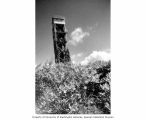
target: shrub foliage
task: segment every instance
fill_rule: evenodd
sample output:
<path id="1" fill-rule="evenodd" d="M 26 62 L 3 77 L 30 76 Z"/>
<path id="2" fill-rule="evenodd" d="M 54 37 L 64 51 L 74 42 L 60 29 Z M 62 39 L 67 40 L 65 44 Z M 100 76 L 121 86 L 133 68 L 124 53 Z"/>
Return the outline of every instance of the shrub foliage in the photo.
<path id="1" fill-rule="evenodd" d="M 63 64 L 57 64 L 47 63 L 41 66 L 37 67 L 36 66 L 35 79 L 35 94 L 36 113 L 39 114 L 110 114 L 111 110 L 110 111 L 111 106 L 110 97 L 110 86 L 111 76 L 110 71 L 111 65 L 110 67 L 110 62 L 96 61 L 85 66 L 72 64 L 71 63 Z"/>

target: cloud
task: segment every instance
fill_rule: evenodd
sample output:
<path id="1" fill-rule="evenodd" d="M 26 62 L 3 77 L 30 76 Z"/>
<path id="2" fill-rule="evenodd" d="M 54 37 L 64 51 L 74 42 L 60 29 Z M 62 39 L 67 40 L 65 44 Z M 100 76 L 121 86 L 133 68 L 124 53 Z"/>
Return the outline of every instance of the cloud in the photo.
<path id="1" fill-rule="evenodd" d="M 83 39 L 91 34 L 87 33 L 89 32 L 85 32 L 82 30 L 83 29 L 79 27 L 77 28 L 72 32 L 70 38 L 71 36 L 71 40 L 69 42 L 70 44 L 75 46 L 79 43 L 83 42 Z"/>
<path id="2" fill-rule="evenodd" d="M 103 51 L 94 51 L 82 61 L 81 62 L 82 65 L 86 65 L 87 64 L 90 62 L 92 62 L 96 60 L 109 61 L 110 59 L 110 53 Z"/>
<path id="3" fill-rule="evenodd" d="M 75 54 L 71 56 L 72 62 L 74 63 L 78 63 L 77 60 L 78 62 L 78 57 L 79 59 L 82 55 L 83 57 L 83 53 L 77 53 L 79 54 Z"/>
<path id="4" fill-rule="evenodd" d="M 88 26 L 87 29 L 89 31 L 95 31 L 98 26 L 98 22 L 97 22 L 91 26 Z"/>
<path id="5" fill-rule="evenodd" d="M 84 54 L 82 53 L 77 53 L 79 54 L 75 54 L 70 57 L 73 59 L 77 59 L 75 58 L 80 57 Z"/>

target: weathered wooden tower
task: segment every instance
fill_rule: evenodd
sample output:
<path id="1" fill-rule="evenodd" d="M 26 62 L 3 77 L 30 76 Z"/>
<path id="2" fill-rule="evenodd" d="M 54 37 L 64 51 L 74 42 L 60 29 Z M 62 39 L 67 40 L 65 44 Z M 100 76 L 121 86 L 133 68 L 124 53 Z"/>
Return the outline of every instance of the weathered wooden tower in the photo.
<path id="1" fill-rule="evenodd" d="M 61 17 L 53 17 L 52 20 L 52 29 L 53 35 L 54 49 L 55 59 L 55 63 L 59 63 L 61 62 L 63 63 L 70 62 L 70 55 L 69 51 L 66 46 L 67 41 L 66 38 L 67 31 L 65 25 L 65 18 Z"/>

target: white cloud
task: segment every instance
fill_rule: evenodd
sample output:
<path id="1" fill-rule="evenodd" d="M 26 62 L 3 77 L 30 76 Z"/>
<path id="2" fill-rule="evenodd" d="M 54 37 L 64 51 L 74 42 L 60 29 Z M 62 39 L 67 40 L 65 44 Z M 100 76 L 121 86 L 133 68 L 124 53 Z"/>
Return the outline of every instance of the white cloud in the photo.
<path id="1" fill-rule="evenodd" d="M 94 31 L 95 31 L 98 26 L 98 22 L 97 22 L 91 26 L 88 26 L 87 28 L 88 30 L 93 32 Z"/>
<path id="2" fill-rule="evenodd" d="M 103 51 L 94 51 L 82 61 L 81 62 L 82 65 L 86 65 L 87 64 L 90 62 L 92 62 L 96 60 L 109 61 L 110 59 L 110 53 Z"/>
<path id="3" fill-rule="evenodd" d="M 69 43 L 75 46 L 76 45 L 79 43 L 83 42 L 83 38 L 86 38 L 84 37 L 91 35 L 87 32 L 85 32 L 82 30 L 83 29 L 79 27 L 77 28 L 72 32 L 70 38 L 71 36 L 71 41 L 70 39 Z"/>
<path id="4" fill-rule="evenodd" d="M 78 61 L 78 57 L 79 58 L 84 54 L 82 53 L 77 53 L 79 54 L 75 54 L 71 56 L 72 61 L 74 64 L 79 62 L 76 61 Z"/>
<path id="5" fill-rule="evenodd" d="M 84 54 L 82 53 L 77 53 L 79 54 L 75 54 L 70 57 L 73 59 L 77 59 L 75 58 L 80 57 Z"/>

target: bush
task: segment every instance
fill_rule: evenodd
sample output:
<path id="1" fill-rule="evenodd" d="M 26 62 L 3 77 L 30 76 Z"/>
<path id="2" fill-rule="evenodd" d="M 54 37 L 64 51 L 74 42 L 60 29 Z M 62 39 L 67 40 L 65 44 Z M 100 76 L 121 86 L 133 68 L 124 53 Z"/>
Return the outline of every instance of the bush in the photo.
<path id="1" fill-rule="evenodd" d="M 70 63 L 64 64 L 45 64 L 36 68 L 35 77 L 35 91 L 36 96 L 35 100 L 36 106 L 36 113 L 39 114 L 110 114 L 111 110 L 110 109 L 111 104 L 110 103 L 110 62 L 96 61 L 85 66 L 79 65 L 75 65 Z"/>

